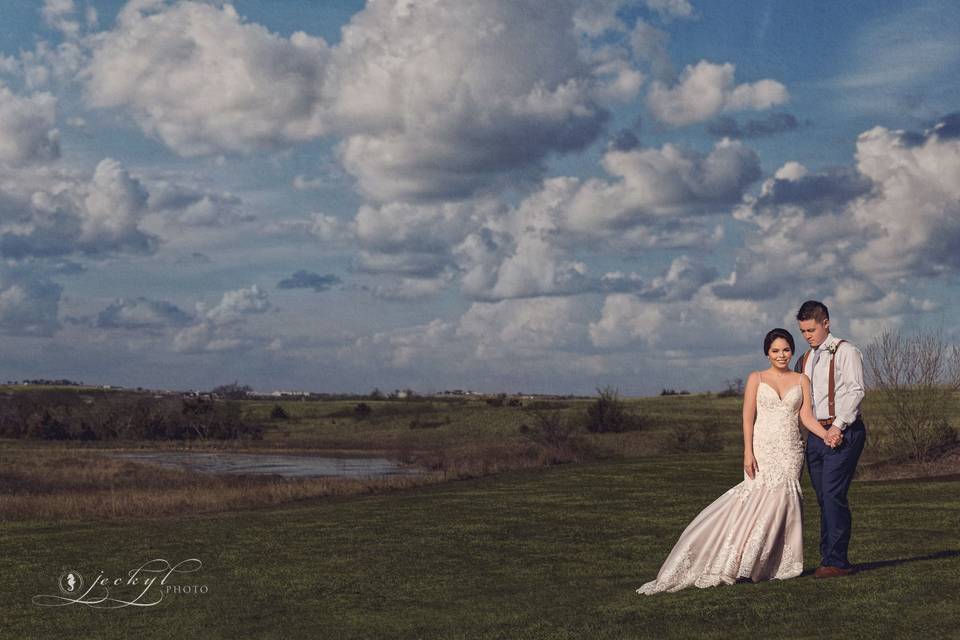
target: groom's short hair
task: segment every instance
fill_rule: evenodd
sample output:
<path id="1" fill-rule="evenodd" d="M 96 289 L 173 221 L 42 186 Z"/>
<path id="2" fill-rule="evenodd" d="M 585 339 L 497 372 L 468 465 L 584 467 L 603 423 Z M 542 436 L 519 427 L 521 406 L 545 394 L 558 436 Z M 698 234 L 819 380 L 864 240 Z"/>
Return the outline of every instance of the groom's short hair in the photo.
<path id="1" fill-rule="evenodd" d="M 829 313 L 827 307 L 821 302 L 814 300 L 808 300 L 802 304 L 797 314 L 797 321 L 814 320 L 818 322 L 822 322 L 829 319 Z"/>

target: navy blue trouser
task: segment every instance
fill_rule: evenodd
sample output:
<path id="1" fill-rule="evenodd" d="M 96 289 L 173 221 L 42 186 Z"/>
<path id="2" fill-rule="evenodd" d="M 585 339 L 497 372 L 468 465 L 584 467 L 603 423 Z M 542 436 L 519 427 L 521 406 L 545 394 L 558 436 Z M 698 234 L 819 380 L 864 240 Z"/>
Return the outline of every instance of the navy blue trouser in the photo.
<path id="1" fill-rule="evenodd" d="M 866 430 L 861 418 L 844 429 L 843 440 L 839 447 L 832 449 L 820 438 L 809 432 L 806 453 L 808 469 L 816 495 L 821 515 L 820 549 L 822 566 L 850 568 L 847 554 L 851 531 L 852 519 L 847 500 L 847 495 L 857 463 L 865 445 Z"/>

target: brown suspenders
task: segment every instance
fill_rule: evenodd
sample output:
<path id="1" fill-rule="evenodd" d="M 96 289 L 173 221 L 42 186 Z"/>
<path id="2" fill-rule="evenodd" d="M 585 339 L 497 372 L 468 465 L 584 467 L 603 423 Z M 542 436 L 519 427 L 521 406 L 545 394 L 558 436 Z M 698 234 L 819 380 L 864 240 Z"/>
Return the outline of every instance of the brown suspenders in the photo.
<path id="1" fill-rule="evenodd" d="M 834 353 L 830 360 L 828 380 L 828 409 L 831 421 L 835 416 L 835 358 L 836 350 L 845 340 L 841 339 L 836 342 Z M 814 349 L 810 349 L 802 356 L 801 365 L 801 372 L 804 372 L 808 358 Z"/>
<path id="2" fill-rule="evenodd" d="M 810 349 L 802 356 L 800 369 L 800 373 L 804 372 L 807 361 L 810 355 L 815 349 Z"/>
<path id="3" fill-rule="evenodd" d="M 835 418 L 835 361 L 836 349 L 846 340 L 839 340 L 835 345 L 835 350 L 833 356 L 830 361 L 829 369 L 828 396 L 828 410 L 831 419 Z"/>

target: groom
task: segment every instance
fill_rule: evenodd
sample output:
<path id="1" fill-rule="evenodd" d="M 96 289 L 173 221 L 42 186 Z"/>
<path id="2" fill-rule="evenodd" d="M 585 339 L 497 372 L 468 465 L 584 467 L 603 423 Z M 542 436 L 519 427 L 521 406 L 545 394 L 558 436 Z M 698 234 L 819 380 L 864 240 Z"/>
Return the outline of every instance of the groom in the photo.
<path id="1" fill-rule="evenodd" d="M 812 405 L 815 416 L 828 431 L 826 441 L 809 433 L 806 451 L 808 468 L 821 513 L 820 565 L 813 574 L 818 578 L 844 576 L 853 572 L 847 554 L 851 531 L 851 515 L 847 500 L 847 493 L 866 439 L 866 430 L 860 414 L 860 406 L 864 393 L 862 353 L 852 344 L 831 335 L 828 309 L 822 302 L 812 300 L 803 303 L 797 314 L 799 329 L 811 348 L 797 362 L 797 371 L 805 373 L 811 379 Z"/>

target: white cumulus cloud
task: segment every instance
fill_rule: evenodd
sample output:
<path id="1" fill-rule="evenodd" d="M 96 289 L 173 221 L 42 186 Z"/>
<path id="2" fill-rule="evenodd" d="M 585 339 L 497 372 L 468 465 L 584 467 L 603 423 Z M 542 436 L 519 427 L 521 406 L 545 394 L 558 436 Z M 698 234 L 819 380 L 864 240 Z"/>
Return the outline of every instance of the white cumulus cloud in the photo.
<path id="1" fill-rule="evenodd" d="M 173 339 L 173 347 L 176 352 L 191 353 L 231 351 L 241 351 L 268 344 L 271 340 L 266 337 L 248 334 L 244 330 L 245 322 L 250 315 L 261 314 L 274 309 L 266 293 L 255 284 L 249 287 L 225 292 L 218 303 L 211 307 L 201 303 L 196 303 L 194 323 L 176 332 Z"/>
<path id="2" fill-rule="evenodd" d="M 141 223 L 147 207 L 148 193 L 140 181 L 131 175 L 123 165 L 108 157 L 98 164 L 90 178 L 80 173 L 31 168 L 12 171 L 0 171 L 0 254 L 9 259 L 80 254 L 95 256 L 122 253 L 152 253 L 156 247 L 158 239 L 142 229 Z"/>
<path id="3" fill-rule="evenodd" d="M 550 153 L 581 149 L 594 140 L 608 116 L 598 102 L 600 94 L 615 93 L 609 85 L 625 82 L 630 74 L 598 75 L 597 65 L 610 64 L 609 60 L 590 61 L 581 50 L 574 19 L 577 3 L 564 0 L 553 2 L 492 0 L 480 3 L 414 3 L 372 2 L 344 28 L 342 42 L 332 54 L 338 81 L 331 83 L 332 109 L 347 137 L 341 148 L 341 159 L 368 196 L 379 200 L 463 197 L 519 169 L 535 167 Z"/>
<path id="4" fill-rule="evenodd" d="M 654 82 L 647 98 L 647 104 L 653 115 L 660 121 L 673 126 L 682 126 L 705 121 L 724 111 L 761 110 L 785 103 L 790 99 L 785 86 L 775 80 L 764 79 L 757 82 L 735 85 L 735 66 L 731 63 L 717 64 L 702 60 L 695 65 L 686 67 L 675 84 L 671 87 L 661 82 Z"/>
<path id="5" fill-rule="evenodd" d="M 298 32 L 285 39 L 259 25 L 243 21 L 231 4 L 217 5 L 183 1 L 169 6 L 156 2 L 136 2 L 121 10 L 115 29 L 98 34 L 91 39 L 93 54 L 84 72 L 88 102 L 97 107 L 127 107 L 143 130 L 185 157 L 226 151 L 243 152 L 279 146 L 317 136 L 324 132 L 321 93 L 328 50 L 325 41 Z"/>
<path id="6" fill-rule="evenodd" d="M 242 18 L 232 6 L 192 2 L 137 2 L 124 8 L 114 28 L 85 38 L 93 52 L 83 74 L 90 105 L 127 109 L 142 129 L 182 155 L 189 156 L 281 147 L 331 134 L 340 137 L 339 158 L 366 196 L 377 201 L 459 198 L 539 170 L 547 155 L 582 149 L 594 141 L 608 118 L 604 103 L 634 98 L 644 78 L 631 66 L 626 50 L 590 48 L 580 36 L 583 28 L 577 1 L 559 0 L 546 4 L 532 0 L 490 0 L 482 3 L 402 2 L 379 0 L 370 2 L 343 27 L 341 40 L 335 47 L 299 31 L 286 39 Z M 313 186 L 304 178 L 299 187 Z"/>
<path id="7" fill-rule="evenodd" d="M 51 94 L 43 92 L 33 94 L 27 97 L 18 96 L 0 82 L 0 164 L 15 166 L 52 161 L 60 156 L 59 131 L 55 126 L 56 116 L 56 100 Z"/>

